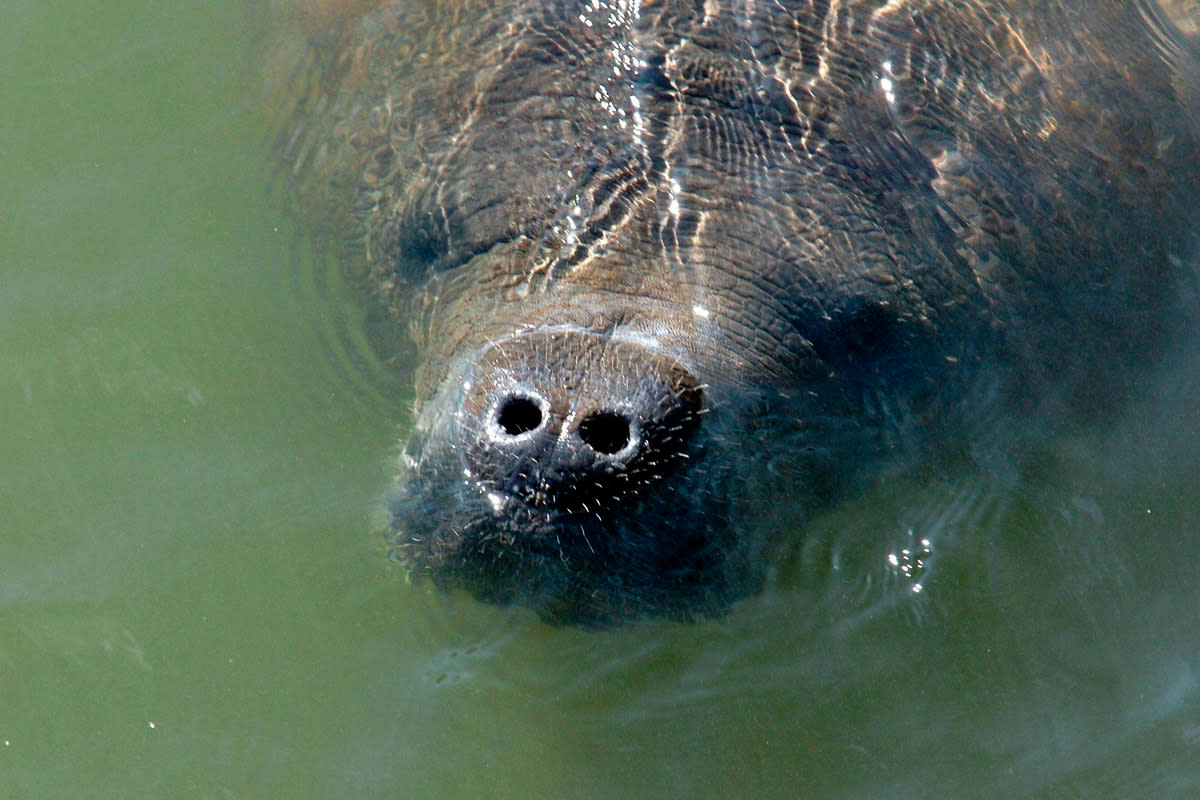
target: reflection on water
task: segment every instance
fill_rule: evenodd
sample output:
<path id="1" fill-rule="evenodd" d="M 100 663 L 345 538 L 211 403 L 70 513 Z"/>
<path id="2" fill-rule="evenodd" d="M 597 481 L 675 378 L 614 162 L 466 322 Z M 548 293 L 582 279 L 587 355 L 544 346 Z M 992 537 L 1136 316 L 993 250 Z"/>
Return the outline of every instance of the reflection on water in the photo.
<path id="1" fill-rule="evenodd" d="M 979 471 L 951 456 L 923 473 L 892 475 L 855 501 L 821 516 L 761 596 L 737 605 L 726 619 L 688 626 L 652 623 L 604 634 L 547 628 L 523 611 L 495 609 L 404 584 L 372 528 L 409 398 L 370 356 L 362 313 L 280 211 L 263 142 L 266 125 L 247 98 L 249 34 L 241 4 L 113 3 L 89 10 L 10 2 L 0 34 L 7 113 L 2 122 L 0 320 L 0 797 L 1192 797 L 1200 792 L 1200 581 L 1195 534 L 1200 528 L 1200 360 L 1183 353 L 1114 429 L 1074 431 Z"/>

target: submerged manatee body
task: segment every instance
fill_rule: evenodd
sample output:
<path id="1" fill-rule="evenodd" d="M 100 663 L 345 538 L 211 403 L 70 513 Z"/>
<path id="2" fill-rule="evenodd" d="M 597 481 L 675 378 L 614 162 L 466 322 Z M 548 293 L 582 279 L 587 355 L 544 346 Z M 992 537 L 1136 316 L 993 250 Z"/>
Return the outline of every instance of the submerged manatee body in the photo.
<path id="1" fill-rule="evenodd" d="M 1187 300 L 1198 168 L 1196 53 L 1160 6 L 1146 0 L 858 0 L 757 2 L 404 0 L 384 3 L 317 36 L 287 152 L 321 209 L 350 223 L 362 278 L 409 330 L 419 353 L 415 431 L 405 450 L 392 516 L 392 550 L 411 572 L 490 601 L 525 603 L 553 622 L 601 625 L 637 616 L 710 616 L 757 589 L 781 540 L 801 535 L 804 513 L 837 498 L 880 463 L 1053 398 L 1060 406 L 1101 405 L 1121 388 L 1125 368 L 1158 348 Z"/>

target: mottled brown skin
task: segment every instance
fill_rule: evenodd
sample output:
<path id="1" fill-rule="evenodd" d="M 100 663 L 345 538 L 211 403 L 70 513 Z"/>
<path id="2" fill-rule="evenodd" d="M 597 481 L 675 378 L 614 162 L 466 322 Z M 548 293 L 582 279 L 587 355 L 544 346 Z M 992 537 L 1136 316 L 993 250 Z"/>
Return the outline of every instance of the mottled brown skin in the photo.
<path id="1" fill-rule="evenodd" d="M 1194 276 L 1198 81 L 1196 53 L 1154 3 L 1121 1 L 848 0 L 843 2 L 485 2 L 389 2 L 320 36 L 296 108 L 301 125 L 285 146 L 313 206 L 350 224 L 356 243 L 346 262 L 409 329 L 419 355 L 416 431 L 405 452 L 401 489 L 393 503 L 392 547 L 411 572 L 496 602 L 524 602 L 553 623 L 605 624 L 641 616 L 714 615 L 759 586 L 772 553 L 811 509 L 837 498 L 878 465 L 935 437 L 970 436 L 972 424 L 1051 400 L 1068 407 L 1100 407 L 1120 390 L 1127 367 L 1160 346 L 1188 304 Z"/>

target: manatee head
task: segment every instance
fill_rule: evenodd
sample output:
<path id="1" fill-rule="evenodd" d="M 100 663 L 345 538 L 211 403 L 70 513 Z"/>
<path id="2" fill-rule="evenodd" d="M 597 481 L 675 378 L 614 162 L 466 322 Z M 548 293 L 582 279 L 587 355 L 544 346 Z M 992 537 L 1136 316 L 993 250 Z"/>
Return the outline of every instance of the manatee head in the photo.
<path id="1" fill-rule="evenodd" d="M 1065 23 L 1058 3 L 777 2 L 768 4 L 431 2 L 386 1 L 361 19 L 315 39 L 317 71 L 301 81 L 286 150 L 325 226 L 349 221 L 347 267 L 410 335 L 417 354 L 416 418 L 391 506 L 391 550 L 412 574 L 491 602 L 525 604 L 556 624 L 604 625 L 646 615 L 682 618 L 717 614 L 762 584 L 779 542 L 801 539 L 803 515 L 929 443 L 1001 439 L 993 408 L 1020 420 L 1043 408 L 1102 406 L 1128 384 L 1127 367 L 1160 349 L 1192 289 L 1200 134 L 1194 127 L 1196 56 L 1153 25 L 1141 5 L 1098 0 Z"/>

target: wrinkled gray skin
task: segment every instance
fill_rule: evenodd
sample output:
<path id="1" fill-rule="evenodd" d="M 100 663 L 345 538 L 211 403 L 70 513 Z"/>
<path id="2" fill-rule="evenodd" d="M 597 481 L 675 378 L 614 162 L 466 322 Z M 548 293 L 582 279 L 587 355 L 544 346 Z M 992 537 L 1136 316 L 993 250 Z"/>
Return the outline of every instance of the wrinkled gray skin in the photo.
<path id="1" fill-rule="evenodd" d="M 600 626 L 642 616 L 716 615 L 759 586 L 780 540 L 802 534 L 804 514 L 843 495 L 878 466 L 1038 405 L 1099 407 L 1120 393 L 1125 368 L 1158 348 L 1188 297 L 1197 158 L 1195 54 L 1157 6 L 1144 0 L 1033 2 L 962 0 L 763 2 L 483 2 L 389 2 L 318 40 L 288 152 L 323 215 L 342 212 L 361 248 L 347 259 L 410 331 L 419 355 L 416 430 L 406 447 L 392 518 L 392 551 L 413 573 L 493 602 L 527 604 L 551 622 Z"/>

